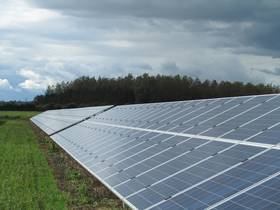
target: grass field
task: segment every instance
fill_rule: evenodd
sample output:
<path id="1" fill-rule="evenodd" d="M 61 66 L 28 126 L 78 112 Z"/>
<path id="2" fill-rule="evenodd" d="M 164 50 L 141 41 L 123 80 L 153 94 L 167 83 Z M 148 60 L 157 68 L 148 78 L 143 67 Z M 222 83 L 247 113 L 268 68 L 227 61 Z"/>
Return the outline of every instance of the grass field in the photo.
<path id="1" fill-rule="evenodd" d="M 57 210 L 64 209 L 96 209 L 100 210 L 117 209 L 121 209 L 119 200 L 95 179 L 84 171 L 48 138 L 40 136 L 36 130 L 30 125 L 29 118 L 38 113 L 35 112 L 4 112 L 0 111 L 0 210 L 21 209 L 53 209 Z"/>
<path id="2" fill-rule="evenodd" d="M 27 120 L 33 116 L 39 113 L 40 112 L 35 112 L 21 111 L 15 112 L 17 111 L 0 111 L 0 120 L 3 119 L 3 120 L 8 119 L 20 119 Z"/>
<path id="3" fill-rule="evenodd" d="M 56 186 L 55 180 L 47 163 L 46 159 L 38 147 L 36 137 L 31 129 L 27 120 L 24 120 L 36 113 L 18 112 L 1 112 L 2 119 L 0 121 L 0 201 L 0 209 L 66 209 L 66 200 L 63 195 Z M 16 120 L 11 120 L 11 118 L 16 118 Z"/>

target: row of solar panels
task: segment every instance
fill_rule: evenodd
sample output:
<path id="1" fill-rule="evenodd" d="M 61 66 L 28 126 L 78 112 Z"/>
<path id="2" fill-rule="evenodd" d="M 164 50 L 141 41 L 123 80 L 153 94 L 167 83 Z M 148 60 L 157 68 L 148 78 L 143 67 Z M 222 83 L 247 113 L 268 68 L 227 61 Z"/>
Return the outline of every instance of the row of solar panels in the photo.
<path id="1" fill-rule="evenodd" d="M 92 107 L 84 108 L 70 109 L 52 110 L 44 112 L 32 118 L 31 117 L 32 122 L 36 124 L 39 128 L 43 130 L 46 134 L 51 135 L 57 132 L 82 121 L 99 113 L 111 107 L 112 106 L 101 106 L 99 107 Z"/>
<path id="2" fill-rule="evenodd" d="M 280 140 L 280 95 L 268 95 L 187 101 L 119 106 L 107 106 L 68 110 L 48 111 L 34 117 L 32 121 L 48 134 L 59 145 L 84 167 L 131 207 L 135 209 L 256 209 L 280 209 Z"/>

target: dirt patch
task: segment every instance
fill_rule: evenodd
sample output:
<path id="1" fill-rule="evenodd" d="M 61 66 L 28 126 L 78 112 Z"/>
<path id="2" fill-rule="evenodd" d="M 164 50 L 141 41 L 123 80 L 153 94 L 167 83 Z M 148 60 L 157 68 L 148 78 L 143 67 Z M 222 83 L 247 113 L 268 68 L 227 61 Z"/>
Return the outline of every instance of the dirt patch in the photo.
<path id="1" fill-rule="evenodd" d="M 40 149 L 42 150 L 46 157 L 49 165 L 52 169 L 59 188 L 65 195 L 67 199 L 69 209 L 74 210 L 98 210 L 119 209 L 130 209 L 126 207 L 123 208 L 123 203 L 97 179 L 81 166 L 70 156 L 62 149 L 50 139 L 47 135 L 31 122 L 30 123 L 32 128 L 35 133 L 38 137 L 38 141 Z"/>

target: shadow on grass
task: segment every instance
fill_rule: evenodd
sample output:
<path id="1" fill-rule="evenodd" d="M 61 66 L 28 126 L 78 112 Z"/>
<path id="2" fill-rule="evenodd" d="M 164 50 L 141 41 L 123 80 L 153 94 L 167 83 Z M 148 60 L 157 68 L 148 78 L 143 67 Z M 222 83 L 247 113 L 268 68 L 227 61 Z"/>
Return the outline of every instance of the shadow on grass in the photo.
<path id="1" fill-rule="evenodd" d="M 3 121 L 0 117 L 0 126 L 4 125 L 6 122 L 4 119 Z"/>
<path id="2" fill-rule="evenodd" d="M 7 120 L 16 120 L 23 119 L 19 116 L 15 116 L 3 115 L 4 116 L 0 116 L 0 121 Z"/>

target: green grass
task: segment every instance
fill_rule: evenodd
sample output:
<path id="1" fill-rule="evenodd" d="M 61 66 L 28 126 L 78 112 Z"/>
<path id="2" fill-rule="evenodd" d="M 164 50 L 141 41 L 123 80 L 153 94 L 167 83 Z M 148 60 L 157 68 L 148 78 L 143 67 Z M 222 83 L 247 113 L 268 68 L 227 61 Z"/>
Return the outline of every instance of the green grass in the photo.
<path id="1" fill-rule="evenodd" d="M 36 114 L 36 112 L 0 112 L 0 210 L 17 209 L 59 209 L 67 209 L 67 202 L 65 197 L 61 191 L 57 187 L 56 182 L 51 170 L 48 165 L 47 161 L 43 154 L 39 149 L 36 137 L 31 128 L 27 119 Z"/>
<path id="2" fill-rule="evenodd" d="M 4 119 L 22 119 L 27 120 L 32 117 L 40 113 L 35 111 L 34 112 L 22 111 L 0 111 L 0 120 L 2 119 L 6 120 Z"/>
<path id="3" fill-rule="evenodd" d="M 69 167 L 66 168 L 67 172 L 66 179 L 67 179 L 68 185 L 73 187 L 74 191 L 72 195 L 67 198 L 70 205 L 78 206 L 91 207 L 91 209 L 100 210 L 130 210 L 127 208 L 120 208 L 120 207 L 115 196 L 103 186 L 98 183 L 93 184 L 88 182 L 89 180 L 85 179 L 81 173 L 76 169 Z M 94 191 L 92 187 L 90 190 L 90 186 L 94 186 L 95 184 Z"/>
<path id="4" fill-rule="evenodd" d="M 95 179 L 93 177 L 86 175 L 85 171 L 70 158 L 50 139 L 37 132 L 35 134 L 29 122 L 29 118 L 39 113 L 37 112 L 12 112 L 0 111 L 0 210 L 7 210 L 20 209 L 27 210 L 40 209 L 53 210 L 68 209 L 107 210 L 121 210 L 120 201 L 109 191 Z"/>

